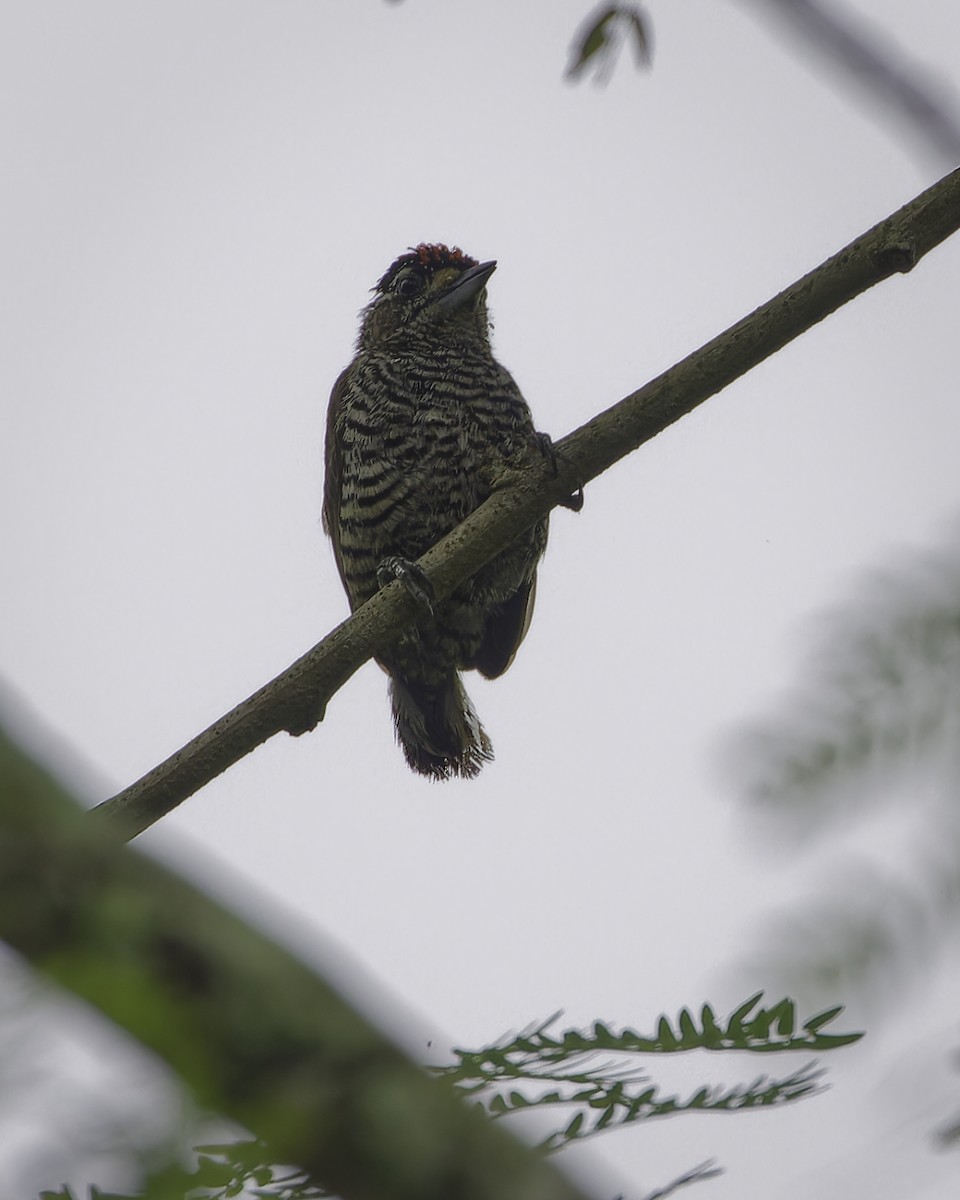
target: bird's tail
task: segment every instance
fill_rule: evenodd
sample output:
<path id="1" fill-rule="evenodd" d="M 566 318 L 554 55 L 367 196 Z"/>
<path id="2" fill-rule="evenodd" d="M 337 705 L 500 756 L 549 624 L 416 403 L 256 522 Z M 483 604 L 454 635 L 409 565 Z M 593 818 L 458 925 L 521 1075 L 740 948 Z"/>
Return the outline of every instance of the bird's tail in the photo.
<path id="1" fill-rule="evenodd" d="M 493 759 L 492 745 L 481 724 L 458 675 L 454 672 L 439 684 L 426 684 L 397 675 L 391 676 L 390 695 L 397 739 L 411 768 L 416 772 L 438 780 L 459 776 L 469 778 L 477 776 L 484 763 Z"/>

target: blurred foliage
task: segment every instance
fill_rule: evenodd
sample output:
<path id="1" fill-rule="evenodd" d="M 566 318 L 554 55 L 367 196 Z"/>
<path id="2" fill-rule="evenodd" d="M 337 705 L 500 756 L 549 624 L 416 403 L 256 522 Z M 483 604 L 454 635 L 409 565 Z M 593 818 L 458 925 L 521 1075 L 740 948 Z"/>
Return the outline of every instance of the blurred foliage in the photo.
<path id="1" fill-rule="evenodd" d="M 960 528 L 935 553 L 905 557 L 890 569 L 868 575 L 850 601 L 825 618 L 820 647 L 812 654 L 806 678 L 779 714 L 757 726 L 744 740 L 742 757 L 749 771 L 747 790 L 750 800 L 768 810 L 802 811 L 804 825 L 815 832 L 838 814 L 833 787 L 879 766 L 885 770 L 939 758 L 948 769 L 951 788 L 960 778 L 957 735 L 960 730 Z"/>
<path id="2" fill-rule="evenodd" d="M 133 1194 L 106 1193 L 92 1186 L 87 1194 L 78 1193 L 67 1186 L 56 1192 L 48 1191 L 41 1193 L 40 1200 L 188 1200 L 224 1200 L 241 1197 L 250 1200 L 315 1200 L 328 1194 L 310 1182 L 305 1173 L 295 1168 L 271 1165 L 268 1147 L 257 1139 L 196 1146 L 195 1165 L 190 1168 L 173 1163 L 150 1175 L 140 1190 Z"/>
<path id="3" fill-rule="evenodd" d="M 646 1037 L 631 1029 L 614 1030 L 598 1021 L 589 1028 L 550 1033 L 560 1014 L 478 1050 L 454 1049 L 455 1062 L 430 1070 L 453 1085 L 467 1101 L 478 1104 L 493 1120 L 522 1112 L 564 1110 L 560 1123 L 538 1144 L 543 1153 L 555 1152 L 570 1143 L 642 1120 L 685 1112 L 732 1111 L 784 1105 L 821 1091 L 824 1072 L 810 1063 L 777 1080 L 760 1075 L 748 1084 L 700 1086 L 686 1099 L 666 1094 L 629 1060 L 639 1054 L 667 1054 L 695 1050 L 754 1052 L 832 1050 L 859 1040 L 860 1033 L 830 1034 L 822 1032 L 843 1011 L 836 1007 L 799 1022 L 794 1004 L 788 998 L 765 1008 L 758 993 L 736 1008 L 722 1023 L 709 1005 L 702 1006 L 698 1020 L 685 1008 L 674 1022 L 661 1015 L 654 1034 Z M 256 1139 L 242 1139 L 195 1146 L 190 1167 L 174 1164 L 149 1173 L 137 1193 L 121 1196 L 91 1189 L 88 1200 L 171 1200 L 175 1197 L 206 1200 L 246 1197 L 262 1200 L 313 1200 L 324 1195 L 299 1169 L 271 1164 L 269 1146 Z M 658 1200 L 691 1183 L 713 1177 L 721 1172 L 713 1163 L 700 1164 L 645 1199 Z M 87 1200 L 66 1187 L 58 1192 L 45 1192 L 41 1200 Z"/>
<path id="4" fill-rule="evenodd" d="M 862 1034 L 826 1034 L 820 1031 L 841 1013 L 839 1006 L 820 1013 L 798 1026 L 795 1006 L 788 998 L 768 1008 L 760 1007 L 761 992 L 741 1004 L 722 1025 L 709 1004 L 702 1005 L 699 1021 L 685 1008 L 674 1024 L 661 1015 L 654 1035 L 644 1036 L 629 1028 L 617 1031 L 598 1021 L 588 1030 L 568 1029 L 556 1035 L 549 1032 L 560 1014 L 476 1052 L 455 1049 L 456 1064 L 432 1069 L 476 1102 L 494 1119 L 533 1109 L 560 1107 L 574 1111 L 540 1142 L 541 1149 L 549 1151 L 637 1121 L 688 1111 L 724 1111 L 780 1105 L 820 1091 L 823 1072 L 811 1063 L 777 1080 L 761 1075 L 748 1084 L 699 1086 L 688 1098 L 662 1094 L 659 1086 L 629 1060 L 640 1054 L 667 1054 L 695 1050 L 772 1052 L 777 1051 L 825 1051 L 858 1041 Z M 597 1061 L 597 1055 L 619 1055 Z"/>
<path id="5" fill-rule="evenodd" d="M 632 47 L 638 67 L 649 67 L 651 58 L 652 36 L 651 22 L 642 5 L 635 3 L 599 4 L 587 15 L 575 33 L 571 44 L 570 59 L 566 74 L 568 78 L 579 81 L 590 69 L 595 72 L 594 79 L 600 82 L 607 82 L 611 76 L 623 45 L 628 42 Z M 401 0 L 387 0 L 398 4 Z"/>
<path id="6" fill-rule="evenodd" d="M 40 1185 L 63 1179 L 100 1179 L 115 1185 L 148 1176 L 152 1166 L 169 1162 L 176 1131 L 186 1123 L 199 1128 L 190 1099 L 173 1073 L 97 1013 L 57 991 L 0 943 L 0 1197 L 31 1196 Z"/>
<path id="7" fill-rule="evenodd" d="M 575 80 L 582 78 L 589 70 L 593 70 L 595 80 L 605 82 L 609 80 L 623 45 L 628 42 L 633 48 L 637 66 L 649 67 L 652 44 L 652 32 L 649 20 L 640 4 L 601 4 L 589 14 L 575 33 L 571 47 L 570 63 L 566 73 L 568 78 Z"/>
<path id="8" fill-rule="evenodd" d="M 260 1141 L 250 1141 L 198 1147 L 201 1159 L 195 1172 L 174 1168 L 152 1178 L 144 1189 L 135 1196 L 104 1192 L 93 1186 L 85 1196 L 67 1187 L 41 1193 L 39 1200 L 229 1200 L 319 1200 L 327 1194 L 310 1184 L 304 1175 L 295 1170 L 285 1171 L 264 1164 L 267 1149 Z M 716 1177 L 724 1172 L 710 1162 L 704 1162 L 685 1172 L 666 1185 L 644 1196 L 640 1200 L 664 1200 L 684 1186 Z"/>
<path id="9" fill-rule="evenodd" d="M 902 822 L 886 834 L 897 850 L 895 867 L 870 861 L 864 851 L 844 854 L 829 870 L 829 883 L 776 927 L 761 961 L 791 965 L 789 978 L 776 976 L 802 995 L 849 994 L 852 987 L 865 995 L 895 997 L 894 983 L 922 979 L 921 964 L 930 962 L 953 931 L 960 904 L 960 697 L 960 528 L 936 551 L 904 557 L 889 569 L 869 575 L 847 602 L 822 621 L 818 647 L 810 654 L 804 679 L 779 709 L 738 738 L 734 765 L 756 823 L 790 845 L 838 843 L 852 832 L 864 848 L 876 823 Z M 813 981 L 821 985 L 811 993 L 803 987 Z"/>
<path id="10" fill-rule="evenodd" d="M 773 918 L 759 948 L 743 968 L 753 978 L 757 971 L 811 1003 L 825 995 L 854 999 L 878 1012 L 901 1010 L 904 993 L 927 985 L 940 954 L 955 943 L 960 909 L 960 785 L 960 525 L 933 551 L 901 555 L 893 564 L 864 578 L 850 600 L 820 621 L 820 634 L 801 681 L 776 712 L 739 737 L 735 763 L 754 822 L 795 851 L 804 844 L 820 852 L 813 864 L 821 868 L 814 889 Z M 954 1119 L 937 1134 L 941 1146 L 960 1142 L 960 1119 Z"/>
<path id="11" fill-rule="evenodd" d="M 680 1189 L 692 1183 L 703 1181 L 720 1176 L 724 1172 L 709 1161 L 699 1165 L 684 1173 L 665 1186 L 654 1191 L 641 1198 L 641 1200 L 664 1200 Z M 615 1200 L 624 1200 L 623 1196 L 618 1196 Z"/>
<path id="12" fill-rule="evenodd" d="M 753 8 L 773 25 L 787 26 L 786 44 L 795 54 L 799 46 L 812 52 L 814 59 L 833 69 L 841 86 L 859 90 L 883 118 L 885 127 L 891 114 L 912 132 L 911 144 L 935 155 L 947 168 L 955 165 L 960 155 L 960 122 L 955 95 L 929 72 L 911 62 L 898 43 L 897 30 L 884 36 L 836 0 L 826 5 L 818 0 L 755 0 Z M 631 44 L 638 68 L 650 67 L 653 25 L 641 4 L 600 4 L 589 13 L 574 35 L 566 76 L 577 81 L 592 70 L 598 83 L 610 80 L 624 44 Z"/>

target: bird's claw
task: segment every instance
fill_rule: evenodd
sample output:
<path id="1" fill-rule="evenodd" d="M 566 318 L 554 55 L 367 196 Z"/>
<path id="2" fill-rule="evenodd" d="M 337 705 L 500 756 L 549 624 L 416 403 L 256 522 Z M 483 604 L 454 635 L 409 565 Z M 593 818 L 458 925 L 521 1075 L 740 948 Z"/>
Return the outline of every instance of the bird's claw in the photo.
<path id="1" fill-rule="evenodd" d="M 559 474 L 559 456 L 555 445 L 550 435 L 544 432 L 534 432 L 533 437 L 536 446 L 542 456 L 547 462 L 553 475 Z M 575 493 L 559 501 L 560 506 L 564 507 L 574 512 L 578 512 L 582 509 L 584 502 L 583 484 L 580 484 Z"/>
<path id="2" fill-rule="evenodd" d="M 582 509 L 584 504 L 584 497 L 583 484 L 580 484 L 576 492 L 558 502 L 560 506 L 578 514 Z"/>
<path id="3" fill-rule="evenodd" d="M 398 579 L 424 614 L 433 616 L 434 589 L 428 577 L 416 563 L 399 556 L 388 556 L 381 561 L 377 569 L 377 580 L 381 588 Z"/>

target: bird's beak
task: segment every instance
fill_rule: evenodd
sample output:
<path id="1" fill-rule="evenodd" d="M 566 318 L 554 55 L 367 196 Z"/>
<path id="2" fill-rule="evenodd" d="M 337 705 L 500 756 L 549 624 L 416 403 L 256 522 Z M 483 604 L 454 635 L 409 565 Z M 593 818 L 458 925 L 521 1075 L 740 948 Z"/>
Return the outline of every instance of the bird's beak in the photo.
<path id="1" fill-rule="evenodd" d="M 489 261 L 467 269 L 437 298 L 436 303 L 445 313 L 450 313 L 476 300 L 482 291 L 497 265 L 496 261 Z"/>

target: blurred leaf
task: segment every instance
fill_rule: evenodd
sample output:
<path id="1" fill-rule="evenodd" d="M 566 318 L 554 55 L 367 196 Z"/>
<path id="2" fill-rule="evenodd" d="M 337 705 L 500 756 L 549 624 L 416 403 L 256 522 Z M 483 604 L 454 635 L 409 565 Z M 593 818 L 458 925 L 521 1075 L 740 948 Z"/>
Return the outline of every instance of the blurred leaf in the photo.
<path id="1" fill-rule="evenodd" d="M 701 1012 L 701 1020 L 703 1031 L 703 1043 L 706 1048 L 718 1048 L 722 1035 L 717 1023 L 713 1009 L 709 1004 L 703 1004 Z"/>
<path id="2" fill-rule="evenodd" d="M 563 1135 L 566 1140 L 570 1140 L 576 1137 L 583 1125 L 585 1119 L 583 1113 L 578 1113 L 572 1119 L 564 1130 Z"/>
<path id="3" fill-rule="evenodd" d="M 775 1017 L 777 1031 L 780 1036 L 788 1038 L 792 1037 L 795 1029 L 795 1006 L 791 1000 L 785 998 L 771 1010 Z M 842 1011 L 842 1006 L 837 1006 L 828 1014 L 820 1014 L 820 1018 L 814 1018 L 814 1020 L 820 1020 L 820 1024 L 826 1024 Z M 808 1032 L 815 1033 L 820 1026 L 813 1027 L 809 1021 L 804 1027 Z"/>
<path id="4" fill-rule="evenodd" d="M 723 1174 L 723 1170 L 715 1165 L 711 1160 L 692 1169 L 676 1179 L 663 1188 L 647 1194 L 642 1200 L 664 1200 L 680 1188 L 696 1182 L 717 1177 Z M 621 1196 L 616 1200 L 624 1200 Z"/>
<path id="5" fill-rule="evenodd" d="M 566 72 L 569 79 L 580 79 L 588 68 L 596 70 L 595 79 L 605 83 L 612 74 L 620 49 L 625 41 L 632 45 L 637 64 L 641 67 L 649 66 L 652 40 L 648 20 L 639 4 L 615 4 L 600 6 L 589 14 L 575 34 L 571 48 L 571 60 Z"/>
<path id="6" fill-rule="evenodd" d="M 609 1105 L 603 1112 L 601 1116 L 596 1123 L 594 1127 L 594 1132 L 600 1132 L 612 1121 L 616 1114 L 616 1109 L 613 1105 Z"/>
<path id="7" fill-rule="evenodd" d="M 681 1037 L 681 1047 L 690 1048 L 702 1045 L 703 1041 L 702 1037 L 696 1026 L 688 1009 L 682 1008 L 679 1014 L 678 1021 Z"/>
<path id="8" fill-rule="evenodd" d="M 958 525 L 936 550 L 900 556 L 887 568 L 871 572 L 849 600 L 820 622 L 821 634 L 801 681 L 778 713 L 757 723 L 738 740 L 738 770 L 747 799 L 790 844 L 861 822 L 882 810 L 887 820 L 898 820 L 898 859 L 894 869 L 869 861 L 866 848 L 825 865 L 826 882 L 815 880 L 808 897 L 771 919 L 760 950 L 749 958 L 740 973 L 759 974 L 813 1005 L 838 995 L 856 998 L 878 1012 L 921 981 L 955 927 L 960 908 L 960 822 L 956 802 L 960 778 L 960 532 Z"/>
<path id="9" fill-rule="evenodd" d="M 663 1015 L 658 1022 L 657 1031 L 657 1042 L 660 1048 L 665 1051 L 669 1051 L 680 1048 L 679 1040 L 674 1036 L 667 1018 Z"/>
<path id="10" fill-rule="evenodd" d="M 817 1014 L 797 1033 L 794 1003 L 788 997 L 767 1008 L 762 1006 L 763 993 L 755 993 L 732 1012 L 724 1028 L 709 1005 L 702 1005 L 702 1030 L 687 1007 L 680 1010 L 676 1024 L 683 1036 L 679 1039 L 667 1015 L 658 1018 L 656 1038 L 642 1036 L 630 1027 L 619 1029 L 597 1020 L 588 1031 L 569 1029 L 555 1034 L 550 1031 L 560 1013 L 477 1051 L 454 1050 L 456 1062 L 430 1071 L 446 1078 L 463 1092 L 476 1097 L 494 1120 L 524 1109 L 566 1106 L 576 1110 L 569 1121 L 543 1139 L 540 1146 L 549 1153 L 610 1129 L 684 1111 L 729 1111 L 790 1103 L 819 1092 L 823 1072 L 812 1063 L 778 1080 L 763 1075 L 747 1085 L 718 1086 L 703 1083 L 687 1098 L 663 1094 L 633 1062 L 640 1054 L 669 1054 L 693 1050 L 767 1052 L 803 1049 L 829 1050 L 858 1040 L 862 1034 L 823 1035 L 819 1030 L 842 1013 L 841 1007 Z M 528 1091 L 515 1087 L 523 1079 Z"/>
<path id="11" fill-rule="evenodd" d="M 804 1028 L 812 1034 L 818 1033 L 821 1028 L 833 1020 L 842 1010 L 842 1006 L 835 1006 L 816 1015 L 804 1024 Z"/>
<path id="12" fill-rule="evenodd" d="M 802 678 L 778 713 L 757 723 L 739 738 L 737 768 L 747 800 L 795 850 L 798 841 L 834 832 L 842 822 L 859 834 L 868 819 L 883 811 L 888 841 L 895 820 L 896 862 L 890 866 L 868 859 L 869 843 L 858 838 L 857 852 L 832 853 L 806 897 L 770 920 L 760 950 L 742 964 L 739 975 L 759 973 L 812 1004 L 837 995 L 855 997 L 875 1012 L 900 1005 L 906 988 L 925 985 L 938 953 L 953 935 L 960 910 L 960 820 L 956 804 L 960 780 L 960 524 L 933 551 L 904 554 L 863 580 L 850 599 L 820 621 L 820 634 Z M 819 1049 L 844 1045 L 846 1036 L 820 1032 L 839 1014 L 832 1006 L 807 1021 L 803 1027 Z M 825 854 L 834 846 L 821 842 Z"/>
<path id="13" fill-rule="evenodd" d="M 763 992 L 757 992 L 734 1011 L 728 1022 L 727 1029 L 727 1036 L 735 1039 L 739 1042 L 746 1042 L 746 1036 L 743 1026 L 743 1020 L 756 1006 L 762 997 Z"/>
<path id="14" fill-rule="evenodd" d="M 235 1171 L 229 1162 L 215 1160 L 206 1156 L 201 1156 L 195 1172 L 195 1185 L 209 1188 L 218 1187 L 224 1187 L 232 1181 L 235 1175 Z"/>
<path id="15" fill-rule="evenodd" d="M 947 1148 L 960 1143 L 960 1119 L 954 1123 L 946 1126 L 939 1130 L 936 1136 L 939 1144 L 942 1148 Z"/>
<path id="16" fill-rule="evenodd" d="M 881 771 L 929 762 L 946 749 L 942 764 L 949 773 L 948 802 L 952 810 L 960 766 L 954 751 L 960 723 L 960 532 L 958 528 L 939 551 L 926 555 L 903 556 L 894 566 L 871 574 L 847 603 L 820 622 L 819 645 L 812 650 L 806 676 L 779 714 L 756 724 L 741 735 L 734 750 L 735 770 L 750 801 L 764 812 L 797 819 L 793 832 L 809 834 L 825 827 L 834 818 L 850 811 L 851 791 L 839 792 L 837 784 L 860 783 L 860 804 L 884 798 L 882 789 L 875 786 Z"/>

